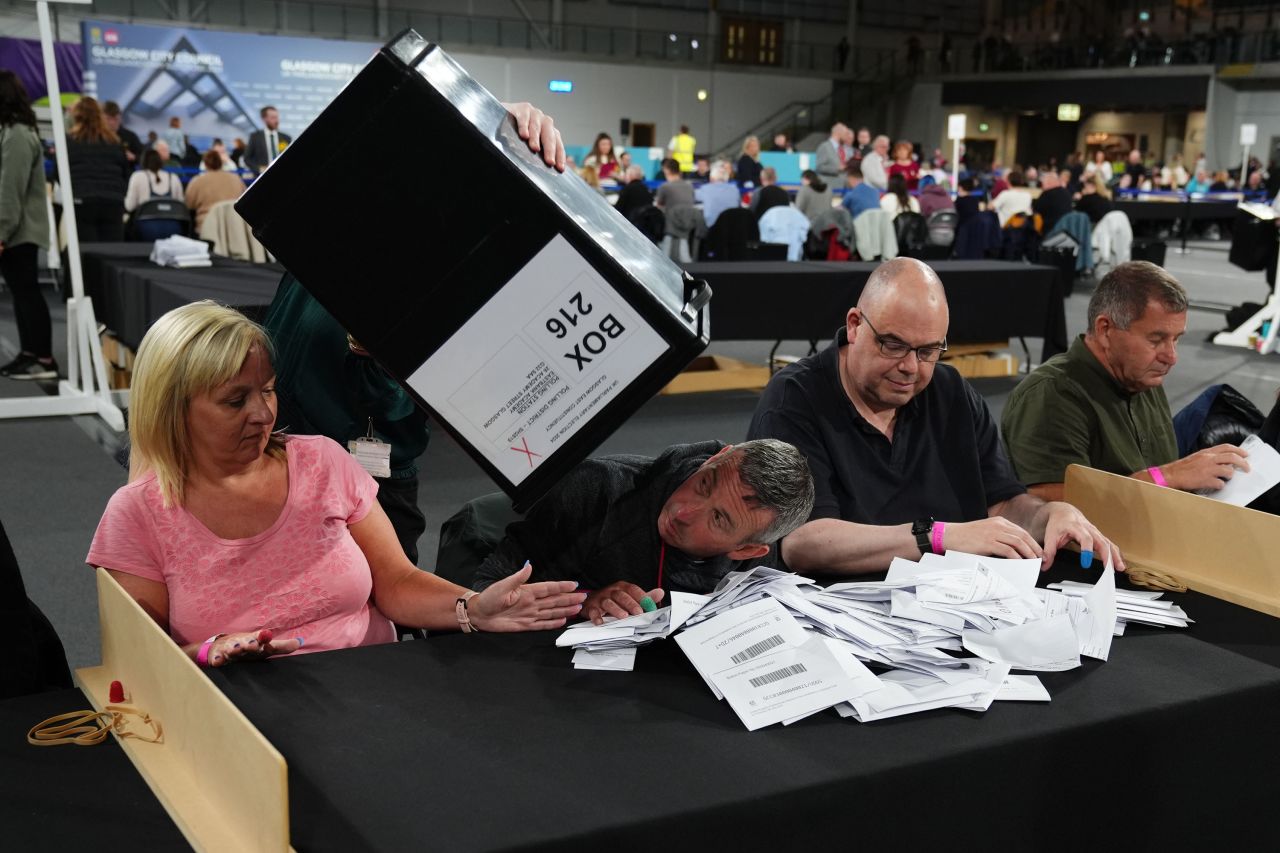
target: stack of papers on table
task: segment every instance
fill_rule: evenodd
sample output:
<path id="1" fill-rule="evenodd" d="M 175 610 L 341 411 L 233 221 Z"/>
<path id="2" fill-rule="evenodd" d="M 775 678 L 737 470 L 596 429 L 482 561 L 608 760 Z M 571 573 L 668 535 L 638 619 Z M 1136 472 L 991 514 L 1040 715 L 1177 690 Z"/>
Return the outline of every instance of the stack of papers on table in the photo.
<path id="1" fill-rule="evenodd" d="M 156 240 L 149 260 L 159 265 L 180 268 L 207 267 L 212 265 L 207 243 L 178 235 L 174 235 L 167 238 Z"/>
<path id="2" fill-rule="evenodd" d="M 1082 655 L 1106 661 L 1118 622 L 1140 619 L 1152 625 L 1186 625 L 1186 614 L 1172 603 L 1155 601 L 1159 594 L 1116 592 L 1114 571 L 1108 565 L 1097 584 L 1066 583 L 1038 590 L 1039 560 L 1008 560 L 951 552 L 943 556 L 928 555 L 919 562 L 895 559 L 884 581 L 839 584 L 823 589 L 804 579 L 761 568 L 728 577 L 675 639 L 717 697 L 726 699 L 751 731 L 774 722 L 790 723 L 831 707 L 841 715 L 864 723 L 947 706 L 982 713 L 995 701 L 1049 701 L 1049 694 L 1035 675 L 1010 674 L 1015 670 L 1058 671 L 1080 666 Z"/>
<path id="3" fill-rule="evenodd" d="M 570 626 L 557 640 L 557 647 L 572 647 L 576 650 L 573 659 L 575 668 L 617 671 L 633 670 L 637 647 L 668 636 L 683 625 L 689 617 L 709 600 L 708 596 L 677 592 L 670 594 L 670 606 L 626 618 L 605 617 L 604 624 L 599 626 L 586 622 Z"/>
<path id="4" fill-rule="evenodd" d="M 775 723 L 788 724 L 829 708 L 863 723 L 947 706 L 982 713 L 996 701 L 1050 701 L 1049 694 L 1034 675 L 1014 675 L 1012 671 L 1060 671 L 1081 666 L 1081 656 L 1107 660 L 1112 640 L 1129 620 L 1157 626 L 1186 627 L 1187 613 L 1156 593 L 1118 591 L 1110 564 L 1095 585 L 1069 581 L 1037 589 L 1041 561 L 997 559 L 949 551 L 945 556 L 927 555 L 918 562 L 895 559 L 883 581 L 842 583 L 823 588 L 804 577 L 764 567 L 729 574 L 709 597 L 672 594 L 672 607 L 598 626 L 579 625 L 566 630 L 556 643 L 574 647 L 576 668 L 631 670 L 637 646 L 671 634 L 717 698 L 726 699 L 750 731 Z"/>
<path id="5" fill-rule="evenodd" d="M 1160 600 L 1164 593 L 1157 591 L 1129 590 L 1117 590 L 1115 594 L 1116 604 L 1116 622 L 1114 633 L 1117 637 L 1123 634 L 1126 623 L 1135 622 L 1152 626 L 1185 628 L 1193 621 L 1182 608 L 1171 602 Z M 1092 588 L 1088 585 L 1072 581 L 1049 584 L 1049 589 L 1071 596 L 1081 596 Z"/>

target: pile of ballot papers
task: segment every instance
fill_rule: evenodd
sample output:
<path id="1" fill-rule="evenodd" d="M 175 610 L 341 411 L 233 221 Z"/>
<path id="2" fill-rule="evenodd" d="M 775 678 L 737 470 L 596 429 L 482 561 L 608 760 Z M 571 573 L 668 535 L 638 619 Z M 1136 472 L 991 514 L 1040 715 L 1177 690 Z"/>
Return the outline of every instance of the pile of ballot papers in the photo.
<path id="1" fill-rule="evenodd" d="M 208 244 L 203 241 L 189 238 L 179 235 L 175 235 L 162 239 L 156 240 L 150 258 L 153 263 L 164 266 L 179 268 L 208 267 L 212 265 Z"/>
<path id="2" fill-rule="evenodd" d="M 1179 606 L 1159 600 L 1161 593 L 1117 591 L 1110 564 L 1095 585 L 1067 581 L 1038 590 L 1039 560 L 1010 560 L 950 552 L 944 556 L 926 555 L 918 562 L 895 559 L 883 581 L 843 583 L 824 588 L 804 577 L 765 567 L 729 574 L 711 596 L 673 596 L 672 607 L 599 625 L 573 626 L 560 637 L 558 645 L 575 647 L 575 667 L 602 669 L 631 669 L 637 646 L 671 634 L 717 698 L 726 699 L 750 731 L 778 722 L 786 724 L 829 708 L 863 723 L 946 706 L 983 712 L 995 701 L 1049 701 L 1049 694 L 1034 675 L 1011 675 L 1011 671 L 1059 671 L 1081 666 L 1081 655 L 1106 661 L 1112 641 L 1128 622 L 1184 628 L 1190 620 Z"/>

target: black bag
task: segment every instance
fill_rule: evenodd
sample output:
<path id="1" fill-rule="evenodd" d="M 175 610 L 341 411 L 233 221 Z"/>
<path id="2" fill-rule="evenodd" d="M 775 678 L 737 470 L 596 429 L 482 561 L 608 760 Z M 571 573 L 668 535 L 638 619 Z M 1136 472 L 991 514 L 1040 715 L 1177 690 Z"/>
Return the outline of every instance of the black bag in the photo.
<path id="1" fill-rule="evenodd" d="M 1164 241 L 1156 239 L 1140 238 L 1133 240 L 1131 248 L 1131 260 L 1138 261 L 1148 261 L 1159 266 L 1163 267 L 1165 263 L 1167 245 Z"/>
<path id="2" fill-rule="evenodd" d="M 918 258 L 924 251 L 929 241 L 929 231 L 924 217 L 918 213 L 907 211 L 898 214 L 893 221 L 894 228 L 900 255 Z"/>

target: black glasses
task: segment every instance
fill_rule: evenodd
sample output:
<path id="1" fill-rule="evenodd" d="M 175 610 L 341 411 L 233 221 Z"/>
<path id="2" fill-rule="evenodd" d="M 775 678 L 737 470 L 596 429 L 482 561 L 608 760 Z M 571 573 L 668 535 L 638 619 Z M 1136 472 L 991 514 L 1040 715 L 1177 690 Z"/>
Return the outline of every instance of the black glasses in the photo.
<path id="1" fill-rule="evenodd" d="M 923 363 L 930 363 L 938 361 L 942 355 L 948 348 L 944 338 L 942 345 L 933 345 L 918 347 L 914 347 L 896 338 L 880 335 L 863 313 L 862 319 L 872 331 L 882 356 L 898 360 L 906 357 L 908 353 L 914 351 L 918 360 Z"/>

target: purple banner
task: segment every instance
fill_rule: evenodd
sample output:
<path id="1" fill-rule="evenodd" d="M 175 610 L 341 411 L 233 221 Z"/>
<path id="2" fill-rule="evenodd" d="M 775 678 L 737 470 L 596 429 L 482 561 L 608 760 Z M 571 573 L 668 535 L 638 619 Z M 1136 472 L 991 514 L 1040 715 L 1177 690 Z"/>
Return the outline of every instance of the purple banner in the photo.
<path id="1" fill-rule="evenodd" d="M 38 101 L 47 97 L 47 85 L 44 75 L 44 67 L 40 41 L 5 37 L 0 39 L 0 68 L 11 70 L 18 76 L 32 101 Z M 83 92 L 83 48 L 78 44 L 57 42 L 53 45 L 60 89 L 64 95 L 69 93 L 78 94 Z"/>

